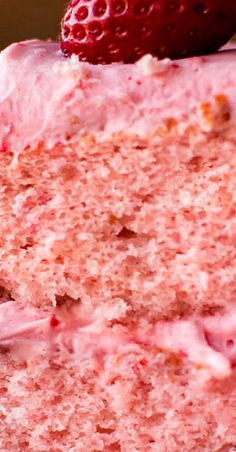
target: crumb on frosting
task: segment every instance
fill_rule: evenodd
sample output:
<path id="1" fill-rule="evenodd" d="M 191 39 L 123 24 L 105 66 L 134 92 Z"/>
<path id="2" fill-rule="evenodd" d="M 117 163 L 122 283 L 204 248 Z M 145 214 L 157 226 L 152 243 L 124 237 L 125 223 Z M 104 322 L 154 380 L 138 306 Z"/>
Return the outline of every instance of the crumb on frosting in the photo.
<path id="1" fill-rule="evenodd" d="M 162 59 L 164 60 L 159 60 L 155 57 L 149 54 L 148 54 L 144 56 L 135 64 L 139 68 L 143 75 L 148 76 L 157 74 L 161 74 L 167 72 L 172 66 L 172 61 L 168 58 Z"/>

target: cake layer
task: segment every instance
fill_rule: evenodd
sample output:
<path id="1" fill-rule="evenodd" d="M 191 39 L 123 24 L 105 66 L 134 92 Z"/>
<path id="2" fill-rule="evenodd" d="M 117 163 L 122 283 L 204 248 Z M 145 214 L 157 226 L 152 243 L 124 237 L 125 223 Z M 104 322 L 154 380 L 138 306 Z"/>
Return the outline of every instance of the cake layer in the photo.
<path id="1" fill-rule="evenodd" d="M 235 261 L 235 196 L 236 190 L 235 167 L 235 134 L 233 126 L 220 134 L 213 134 L 198 142 L 195 133 L 179 137 L 175 131 L 169 132 L 159 144 L 152 140 L 136 139 L 127 135 L 99 144 L 88 138 L 69 146 L 60 145 L 49 151 L 43 147 L 22 153 L 12 167 L 12 153 L 0 154 L 1 216 L 0 284 L 9 292 L 11 297 L 27 305 L 49 307 L 67 300 L 84 303 L 92 309 L 97 306 L 121 304 L 126 317 L 129 309 L 140 316 L 144 311 L 149 319 L 159 320 L 172 317 L 213 312 L 235 304 Z"/>
<path id="2" fill-rule="evenodd" d="M 110 138 L 112 134 L 125 131 L 143 138 L 158 135 L 161 128 L 175 124 L 182 133 L 190 126 L 199 126 L 204 131 L 218 129 L 231 119 L 235 121 L 235 112 L 236 96 L 235 91 L 236 51 L 231 49 L 210 56 L 193 58 L 174 62 L 167 60 L 158 61 L 150 56 L 145 57 L 135 65 L 116 64 L 105 66 L 94 66 L 84 63 L 79 63 L 75 57 L 70 60 L 65 59 L 58 50 L 58 44 L 34 40 L 26 42 L 14 44 L 0 54 L 0 149 L 19 152 L 28 147 L 35 148 L 42 143 L 49 149 L 59 143 L 74 142 L 84 135 L 96 135 L 96 139 L 105 140 Z"/>
<path id="3" fill-rule="evenodd" d="M 77 324 L 74 340 L 68 328 L 65 337 L 59 332 L 58 340 L 53 334 L 49 348 L 38 334 L 32 335 L 32 329 L 24 336 L 18 336 L 17 340 L 8 339 L 5 343 L 1 342 L 0 391 L 1 395 L 0 416 L 1 420 L 0 439 L 0 448 L 5 451 L 63 452 L 66 450 L 84 452 L 88 451 L 95 452 L 178 452 L 178 450 L 204 452 L 233 452 L 236 444 L 235 423 L 235 405 L 236 401 L 235 380 L 235 370 L 227 377 L 222 380 L 212 378 L 207 382 L 199 378 L 200 373 L 204 378 L 204 370 L 199 362 L 197 367 L 186 361 L 186 357 L 154 346 L 128 346 L 121 328 L 116 324 L 116 340 L 105 331 L 101 334 L 101 324 L 92 326 L 80 319 L 81 325 Z M 0 327 L 6 313 L 15 314 L 15 323 L 22 315 L 26 326 L 29 320 L 29 313 L 19 311 L 16 316 L 15 306 L 7 304 L 6 309 L 1 308 L 0 319 Z M 103 342 L 103 349 L 110 350 L 105 356 L 98 351 Z M 189 334 L 185 334 L 186 344 L 191 347 Z M 71 353 L 71 342 L 76 346 L 75 353 Z M 91 348 L 97 351 L 97 355 L 90 355 Z M 72 314 L 73 324 L 78 317 Z M 214 321 L 220 323 L 220 317 Z M 200 356 L 204 358 L 204 349 Z M 178 347 L 178 336 L 175 341 Z"/>

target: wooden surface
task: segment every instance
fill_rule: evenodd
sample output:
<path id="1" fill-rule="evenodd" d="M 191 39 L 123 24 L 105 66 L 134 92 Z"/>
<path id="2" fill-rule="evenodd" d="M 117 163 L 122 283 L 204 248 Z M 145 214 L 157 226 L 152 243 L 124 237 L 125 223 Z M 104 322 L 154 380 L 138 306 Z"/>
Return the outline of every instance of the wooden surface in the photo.
<path id="1" fill-rule="evenodd" d="M 67 0 L 0 0 L 0 48 L 4 48 L 9 44 L 16 41 L 33 38 L 51 38 L 56 39 L 60 31 L 60 23 Z"/>

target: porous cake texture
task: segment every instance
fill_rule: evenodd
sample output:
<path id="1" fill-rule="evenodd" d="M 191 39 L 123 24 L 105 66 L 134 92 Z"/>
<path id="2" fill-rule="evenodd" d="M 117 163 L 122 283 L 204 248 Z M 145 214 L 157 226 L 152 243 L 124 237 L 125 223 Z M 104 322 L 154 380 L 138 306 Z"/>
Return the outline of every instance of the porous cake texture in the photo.
<path id="1" fill-rule="evenodd" d="M 64 60 L 55 50 L 54 44 L 32 41 L 9 49 L 0 56 L 1 104 L 0 153 L 0 277 L 1 291 L 0 320 L 0 449 L 6 451 L 69 452 L 161 452 L 196 451 L 233 452 L 236 447 L 236 388 L 235 384 L 236 336 L 235 300 L 236 288 L 236 151 L 235 82 L 236 52 L 232 50 L 204 58 L 195 58 L 176 63 L 165 59 L 162 63 L 148 56 L 135 65 L 102 67 Z M 22 69 L 20 76 L 15 69 L 20 62 Z"/>

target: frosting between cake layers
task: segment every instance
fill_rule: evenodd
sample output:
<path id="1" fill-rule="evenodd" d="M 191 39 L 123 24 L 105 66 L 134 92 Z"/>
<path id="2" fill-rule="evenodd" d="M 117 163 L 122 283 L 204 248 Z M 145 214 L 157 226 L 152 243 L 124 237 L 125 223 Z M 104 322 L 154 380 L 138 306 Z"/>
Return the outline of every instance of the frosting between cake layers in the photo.
<path id="1" fill-rule="evenodd" d="M 157 322 L 150 331 L 136 331 L 129 335 L 112 330 L 107 324 L 104 318 L 98 318 L 91 316 L 83 316 L 78 309 L 73 311 L 65 316 L 58 317 L 52 316 L 41 316 L 35 311 L 30 311 L 19 307 L 16 302 L 8 302 L 0 305 L 0 345 L 11 347 L 21 339 L 20 347 L 30 350 L 30 345 L 39 342 L 51 347 L 58 338 L 62 347 L 69 343 L 75 359 L 79 362 L 85 358 L 95 358 L 99 367 L 106 361 L 106 357 L 116 354 L 138 353 L 141 346 L 145 346 L 149 349 L 156 348 L 156 353 L 164 351 L 174 353 L 182 359 L 188 361 L 207 379 L 212 378 L 223 379 L 231 376 L 232 368 L 236 361 L 236 317 L 235 312 L 229 312 L 225 315 L 218 315 L 195 319 L 163 322 Z"/>
<path id="2" fill-rule="evenodd" d="M 76 61 L 76 57 L 68 60 L 63 57 L 56 43 L 33 40 L 11 45 L 0 54 L 0 150 L 5 151 L 9 150 L 17 153 L 28 147 L 35 148 L 43 143 L 50 150 L 55 144 L 73 142 L 85 135 L 96 135 L 97 140 L 109 139 L 115 133 L 125 132 L 142 137 L 155 134 L 160 126 L 171 120 L 178 124 L 181 133 L 190 125 L 199 124 L 203 132 L 229 122 L 230 118 L 235 117 L 236 93 L 235 85 L 236 57 L 236 50 L 226 50 L 210 56 L 192 58 L 175 62 L 169 60 L 157 61 L 154 57 L 147 56 L 134 65 L 115 64 L 107 66 L 94 66 Z"/>

